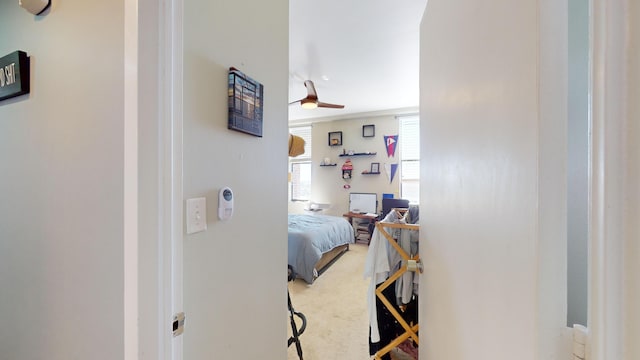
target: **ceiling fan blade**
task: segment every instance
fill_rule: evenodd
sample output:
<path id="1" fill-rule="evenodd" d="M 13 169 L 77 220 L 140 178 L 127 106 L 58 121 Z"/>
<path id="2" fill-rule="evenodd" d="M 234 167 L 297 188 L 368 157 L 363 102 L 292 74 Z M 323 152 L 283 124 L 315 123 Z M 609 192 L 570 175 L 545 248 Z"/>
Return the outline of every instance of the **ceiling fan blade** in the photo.
<path id="1" fill-rule="evenodd" d="M 300 103 L 304 109 L 313 109 L 317 107 L 343 109 L 344 105 L 333 104 L 321 102 L 318 101 L 318 98 L 314 83 L 310 80 L 305 80 L 304 84 L 307 89 L 308 94 L 305 98 L 289 103 L 289 105 L 296 103 Z"/>
<path id="2" fill-rule="evenodd" d="M 321 102 L 319 102 L 317 103 L 318 107 L 331 108 L 343 109 L 344 107 L 344 105 L 333 104 Z"/>
<path id="3" fill-rule="evenodd" d="M 307 89 L 308 95 L 307 97 L 308 99 L 317 100 L 318 97 L 317 94 L 315 87 L 312 81 L 310 80 L 306 80 L 304 83 L 304 84 Z"/>

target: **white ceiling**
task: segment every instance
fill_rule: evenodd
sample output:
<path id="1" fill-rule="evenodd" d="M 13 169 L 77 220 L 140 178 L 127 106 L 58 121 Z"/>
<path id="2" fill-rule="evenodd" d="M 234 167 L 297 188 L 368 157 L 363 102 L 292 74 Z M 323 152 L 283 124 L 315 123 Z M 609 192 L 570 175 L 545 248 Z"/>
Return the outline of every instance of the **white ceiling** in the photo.
<path id="1" fill-rule="evenodd" d="M 345 105 L 345 109 L 302 109 L 299 103 L 289 105 L 289 121 L 294 122 L 318 118 L 351 116 L 357 114 L 399 109 L 417 109 L 419 102 L 419 27 L 427 0 L 290 0 L 289 102 L 300 100 L 308 95 L 303 83 L 307 79 L 314 81 L 319 101 Z"/>

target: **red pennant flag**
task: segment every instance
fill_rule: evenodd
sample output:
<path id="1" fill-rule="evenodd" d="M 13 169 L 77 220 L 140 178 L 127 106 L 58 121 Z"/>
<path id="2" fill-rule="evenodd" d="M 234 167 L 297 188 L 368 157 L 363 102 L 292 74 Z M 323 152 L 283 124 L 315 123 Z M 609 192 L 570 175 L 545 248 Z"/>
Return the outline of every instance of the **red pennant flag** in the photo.
<path id="1" fill-rule="evenodd" d="M 396 147 L 398 139 L 398 135 L 393 135 L 389 136 L 385 135 L 384 139 L 386 146 L 388 157 L 392 157 L 395 156 Z"/>

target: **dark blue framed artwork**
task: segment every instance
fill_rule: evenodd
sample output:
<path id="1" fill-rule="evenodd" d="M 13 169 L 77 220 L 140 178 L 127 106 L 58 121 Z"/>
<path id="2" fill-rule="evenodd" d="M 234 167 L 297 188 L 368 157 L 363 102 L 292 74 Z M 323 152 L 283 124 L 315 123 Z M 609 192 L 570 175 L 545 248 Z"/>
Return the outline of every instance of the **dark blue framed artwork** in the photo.
<path id="1" fill-rule="evenodd" d="M 228 81 L 229 113 L 228 128 L 255 136 L 262 137 L 263 133 L 263 109 L 264 89 L 263 85 L 238 70 L 232 67 L 229 70 Z"/>

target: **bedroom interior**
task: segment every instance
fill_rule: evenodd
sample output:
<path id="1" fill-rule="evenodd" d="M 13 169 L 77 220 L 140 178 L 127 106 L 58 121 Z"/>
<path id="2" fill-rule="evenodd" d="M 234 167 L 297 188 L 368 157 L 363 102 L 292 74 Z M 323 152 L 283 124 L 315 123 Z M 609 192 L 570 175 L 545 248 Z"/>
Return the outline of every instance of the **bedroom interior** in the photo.
<path id="1" fill-rule="evenodd" d="M 372 279 L 364 279 L 365 263 L 374 230 L 373 226 L 382 211 L 383 198 L 398 200 L 402 197 L 401 178 L 402 169 L 400 145 L 396 150 L 394 141 L 404 146 L 400 123 L 402 117 L 418 119 L 418 37 L 420 17 L 426 5 L 425 0 L 413 1 L 391 9 L 387 3 L 355 1 L 346 5 L 339 1 L 331 0 L 320 4 L 290 1 L 290 67 L 289 106 L 290 148 L 289 185 L 289 236 L 288 263 L 295 268 L 298 278 L 289 283 L 290 294 L 297 311 L 304 313 L 308 323 L 304 334 L 299 337 L 305 358 L 339 358 L 417 359 L 417 341 L 401 341 L 383 353 L 379 352 L 387 343 L 371 343 L 367 334 L 370 324 L 367 315 L 367 289 Z M 339 244 L 324 245 L 324 250 L 313 247 L 325 220 L 333 221 L 328 230 L 333 234 L 347 229 L 349 239 L 332 236 Z M 354 205 L 354 194 L 371 194 L 376 199 L 372 208 L 362 204 Z M 294 346 L 289 346 L 288 359 L 300 359 Z M 305 108 L 311 102 L 330 105 Z M 358 25 L 350 14 L 360 12 Z M 311 232 L 304 232 L 301 227 L 311 228 Z M 353 299 L 344 306 L 344 298 Z"/>

